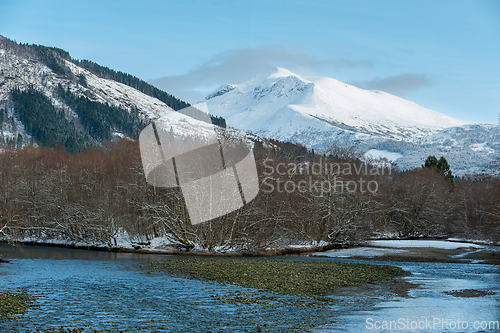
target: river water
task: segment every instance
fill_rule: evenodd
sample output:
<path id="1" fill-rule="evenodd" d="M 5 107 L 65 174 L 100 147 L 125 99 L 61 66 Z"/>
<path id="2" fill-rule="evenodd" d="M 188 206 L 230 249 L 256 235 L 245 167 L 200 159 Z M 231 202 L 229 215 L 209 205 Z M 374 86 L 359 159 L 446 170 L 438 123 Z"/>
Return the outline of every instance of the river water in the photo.
<path id="1" fill-rule="evenodd" d="M 418 263 L 383 263 L 396 265 L 413 273 L 407 280 L 421 286 L 410 291 L 408 297 L 399 296 L 384 287 L 372 286 L 370 290 L 352 289 L 338 297 L 339 305 L 324 309 L 286 306 L 278 304 L 265 307 L 257 304 L 228 304 L 215 301 L 217 297 L 237 292 L 260 293 L 235 286 L 225 286 L 154 273 L 150 274 L 139 266 L 152 261 L 166 259 L 161 255 L 90 251 L 39 246 L 27 246 L 15 249 L 0 244 L 0 253 L 11 262 L 0 265 L 0 291 L 13 291 L 23 288 L 37 297 L 38 308 L 17 319 L 0 322 L 0 332 L 22 332 L 60 327 L 90 328 L 115 332 L 253 332 L 267 331 L 280 332 L 417 332 L 500 332 L 500 330 L 485 326 L 489 321 L 500 321 L 500 266 L 476 264 Z M 463 289 L 487 290 L 496 294 L 473 298 L 455 297 L 444 292 Z M 317 260 L 350 261 L 330 258 L 288 258 L 284 260 Z M 282 258 L 249 260 L 282 260 Z M 386 329 L 383 325 L 393 325 Z"/>

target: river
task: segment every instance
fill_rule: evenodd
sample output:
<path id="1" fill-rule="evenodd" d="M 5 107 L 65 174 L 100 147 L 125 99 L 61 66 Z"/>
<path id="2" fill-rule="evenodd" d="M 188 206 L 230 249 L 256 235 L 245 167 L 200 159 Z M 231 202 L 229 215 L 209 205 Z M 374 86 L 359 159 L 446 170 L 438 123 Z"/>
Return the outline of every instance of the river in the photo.
<path id="1" fill-rule="evenodd" d="M 216 297 L 246 290 L 236 286 L 224 286 L 155 273 L 151 274 L 139 266 L 152 261 L 164 259 L 163 255 L 93 251 L 40 246 L 26 246 L 14 249 L 6 245 L 0 245 L 0 254 L 9 259 L 9 263 L 0 264 L 0 290 L 14 291 L 23 288 L 37 297 L 38 308 L 17 319 L 0 322 L 0 332 L 24 332 L 28 330 L 57 328 L 61 326 L 75 328 L 91 328 L 108 331 L 143 332 L 293 332 L 309 331 L 317 332 L 499 332 L 499 329 L 481 328 L 484 323 L 500 320 L 500 266 L 480 264 L 416 263 L 382 263 L 396 265 L 413 273 L 406 281 L 420 285 L 405 297 L 390 292 L 386 287 L 370 286 L 370 290 L 352 289 L 337 297 L 340 305 L 325 309 L 303 308 L 277 305 L 265 307 L 254 304 L 228 304 L 217 302 Z M 463 289 L 487 290 L 494 294 L 477 297 L 455 297 L 444 292 Z M 247 260 L 317 260 L 350 261 L 346 259 L 287 257 L 288 258 L 254 259 Z M 385 330 L 384 324 L 393 326 Z M 315 328 L 307 328 L 314 323 Z"/>

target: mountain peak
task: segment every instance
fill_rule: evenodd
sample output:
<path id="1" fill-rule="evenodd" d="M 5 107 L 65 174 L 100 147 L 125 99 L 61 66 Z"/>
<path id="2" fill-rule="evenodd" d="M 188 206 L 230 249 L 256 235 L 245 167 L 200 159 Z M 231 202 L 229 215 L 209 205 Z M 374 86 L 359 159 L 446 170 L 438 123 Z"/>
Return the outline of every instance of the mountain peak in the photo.
<path id="1" fill-rule="evenodd" d="M 226 84 L 221 86 L 211 93 L 205 97 L 205 100 L 208 100 L 222 95 L 235 89 L 236 87 L 233 85 L 230 84 Z"/>
<path id="2" fill-rule="evenodd" d="M 293 76 L 300 78 L 301 78 L 301 76 L 294 73 L 287 69 L 280 67 L 276 67 L 276 71 L 269 76 L 268 79 L 272 79 L 284 77 Z"/>
<path id="3" fill-rule="evenodd" d="M 283 68 L 276 68 L 272 75 L 268 72 L 257 75 L 247 81 L 231 86 L 223 86 L 206 101 L 211 114 L 224 117 L 228 126 L 251 132 L 264 137 L 301 144 L 308 148 L 318 151 L 326 151 L 332 147 L 346 147 L 360 154 L 376 151 L 379 156 L 398 156 L 397 163 L 403 169 L 411 169 L 421 165 L 427 156 L 440 154 L 446 157 L 454 167 L 454 173 L 458 175 L 480 173 L 482 169 L 498 152 L 500 127 L 493 125 L 489 127 L 459 120 L 382 91 L 365 90 L 327 77 L 303 77 Z"/>
<path id="4" fill-rule="evenodd" d="M 327 131 L 335 131 L 339 129 L 381 137 L 400 138 L 420 137 L 433 134 L 445 128 L 463 125 L 468 123 L 420 106 L 415 103 L 384 92 L 361 89 L 327 77 L 303 77 L 283 68 L 276 68 L 275 72 L 266 77 L 258 76 L 235 86 L 223 86 L 210 96 L 209 105 L 211 113 L 225 117 L 229 126 L 239 128 L 263 135 L 283 130 L 276 122 L 297 117 L 296 125 L 287 126 L 287 137 L 282 139 L 293 140 L 294 133 L 302 132 L 306 126 Z"/>

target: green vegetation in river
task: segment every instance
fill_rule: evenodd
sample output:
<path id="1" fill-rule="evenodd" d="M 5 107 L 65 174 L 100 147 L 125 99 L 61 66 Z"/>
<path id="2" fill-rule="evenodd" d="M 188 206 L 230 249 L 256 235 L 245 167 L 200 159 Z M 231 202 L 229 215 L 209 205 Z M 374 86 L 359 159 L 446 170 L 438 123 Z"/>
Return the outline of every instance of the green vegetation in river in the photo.
<path id="1" fill-rule="evenodd" d="M 468 298 L 477 297 L 483 297 L 489 295 L 495 295 L 495 292 L 488 290 L 467 289 L 461 289 L 463 290 L 458 290 L 444 291 L 445 294 L 451 295 L 455 297 L 470 297 Z"/>
<path id="2" fill-rule="evenodd" d="M 29 295 L 26 291 L 17 291 L 12 293 L 10 292 L 0 292 L 0 320 L 4 320 L 12 316 L 25 314 L 29 309 L 35 307 L 34 303 L 35 299 L 34 296 Z"/>
<path id="3" fill-rule="evenodd" d="M 336 302 L 335 298 L 327 297 L 335 294 L 339 288 L 356 286 L 365 283 L 380 281 L 390 281 L 399 276 L 408 275 L 402 268 L 392 266 L 312 261 L 240 259 L 211 258 L 177 259 L 151 263 L 145 267 L 151 271 L 162 271 L 183 277 L 233 284 L 241 287 L 257 289 L 263 292 L 270 292 L 278 295 L 269 296 L 233 293 L 226 297 L 216 297 L 216 302 L 255 304 L 271 304 L 277 302 L 283 305 L 318 307 Z"/>

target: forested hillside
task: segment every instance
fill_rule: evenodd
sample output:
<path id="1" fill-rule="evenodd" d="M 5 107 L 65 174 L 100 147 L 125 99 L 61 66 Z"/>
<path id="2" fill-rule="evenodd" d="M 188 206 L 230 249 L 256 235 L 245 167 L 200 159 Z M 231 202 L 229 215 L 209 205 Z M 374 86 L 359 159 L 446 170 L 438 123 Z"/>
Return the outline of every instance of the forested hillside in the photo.
<path id="1" fill-rule="evenodd" d="M 41 45 L 31 44 L 17 44 L 9 40 L 11 47 L 17 47 L 32 53 L 55 73 L 59 75 L 71 75 L 69 68 L 65 65 L 64 60 L 70 61 L 79 66 L 86 69 L 102 78 L 109 79 L 125 84 L 138 90 L 145 94 L 159 99 L 176 111 L 189 106 L 189 104 L 157 88 L 138 78 L 128 74 L 105 67 L 88 60 L 79 60 L 71 58 L 69 52 L 56 47 L 49 47 Z"/>
<path id="2" fill-rule="evenodd" d="M 72 62 L 81 67 L 86 69 L 102 78 L 109 79 L 125 84 L 138 90 L 147 95 L 157 98 L 165 103 L 173 109 L 177 111 L 184 109 L 190 106 L 190 104 L 178 99 L 171 95 L 140 79 L 129 74 L 118 71 L 116 71 L 100 65 L 88 60 L 80 60 L 71 59 Z M 223 127 L 226 127 L 226 123 L 224 118 L 211 115 L 211 119 L 213 124 Z"/>
<path id="3" fill-rule="evenodd" d="M 129 139 L 107 145 L 107 150 L 93 149 L 76 154 L 70 154 L 60 149 L 26 147 L 22 149 L 9 149 L 0 155 L 0 226 L 2 237 L 105 246 L 118 246 L 125 241 L 138 247 L 159 239 L 165 244 L 186 250 L 201 249 L 214 252 L 233 250 L 245 252 L 283 249 L 290 245 L 352 245 L 374 237 L 388 236 L 406 238 L 431 237 L 453 237 L 498 242 L 500 233 L 500 179 L 488 177 L 463 178 L 452 187 L 442 172 L 432 167 L 424 167 L 401 173 L 386 167 L 373 169 L 348 152 L 338 151 L 329 156 L 315 154 L 297 145 L 280 143 L 264 144 L 255 142 L 255 154 L 259 176 L 260 192 L 256 199 L 242 208 L 225 216 L 197 225 L 191 225 L 182 194 L 178 188 L 154 188 L 146 183 L 141 163 L 138 143 Z"/>
<path id="4" fill-rule="evenodd" d="M 136 137 L 139 129 L 152 120 L 175 109 L 198 119 L 208 119 L 207 114 L 139 79 L 133 76 L 104 67 L 87 60 L 79 61 L 71 58 L 68 52 L 58 48 L 38 45 L 19 44 L 0 36 L 0 143 L 12 146 L 22 146 L 30 143 L 53 147 L 60 143 L 69 151 L 76 152 L 118 137 L 126 136 L 132 138 Z M 221 117 L 211 116 L 212 122 L 225 128 L 225 120 Z"/>

